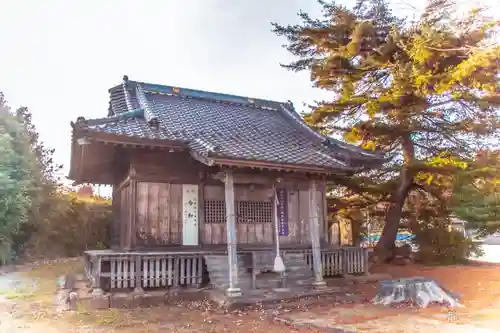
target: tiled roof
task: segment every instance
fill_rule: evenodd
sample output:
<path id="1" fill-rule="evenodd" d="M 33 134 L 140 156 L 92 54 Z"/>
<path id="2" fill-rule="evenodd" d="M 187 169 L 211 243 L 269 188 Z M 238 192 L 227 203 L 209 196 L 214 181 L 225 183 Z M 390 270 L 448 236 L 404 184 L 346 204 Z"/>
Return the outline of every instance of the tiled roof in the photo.
<path id="1" fill-rule="evenodd" d="M 327 138 L 311 130 L 294 111 L 291 104 L 249 98 L 131 81 L 125 78 L 124 83 L 111 89 L 108 117 L 104 118 L 77 122 L 80 127 L 95 132 L 142 138 L 186 141 L 191 151 L 202 157 L 257 161 L 280 164 L 311 166 L 332 169 L 350 169 L 350 160 L 365 156 L 377 159 L 379 155 Z"/>

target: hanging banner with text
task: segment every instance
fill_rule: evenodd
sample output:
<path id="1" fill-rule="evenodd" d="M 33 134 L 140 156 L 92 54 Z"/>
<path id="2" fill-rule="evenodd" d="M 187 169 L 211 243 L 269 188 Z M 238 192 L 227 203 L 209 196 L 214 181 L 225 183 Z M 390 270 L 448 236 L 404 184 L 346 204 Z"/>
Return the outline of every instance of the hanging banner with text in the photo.
<path id="1" fill-rule="evenodd" d="M 276 189 L 277 203 L 276 210 L 277 208 L 278 226 L 279 236 L 288 236 L 289 232 L 288 223 L 288 203 L 287 190 L 283 188 Z"/>

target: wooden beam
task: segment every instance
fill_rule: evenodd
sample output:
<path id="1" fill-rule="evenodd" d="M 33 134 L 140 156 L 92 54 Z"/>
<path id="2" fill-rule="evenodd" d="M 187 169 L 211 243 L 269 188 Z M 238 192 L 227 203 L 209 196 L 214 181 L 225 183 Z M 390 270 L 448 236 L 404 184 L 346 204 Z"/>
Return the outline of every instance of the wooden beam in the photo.
<path id="1" fill-rule="evenodd" d="M 320 231 L 318 212 L 317 189 L 317 181 L 313 179 L 310 182 L 310 187 L 309 191 L 310 201 L 309 209 L 310 215 L 310 231 L 312 247 L 313 264 L 314 276 L 315 279 L 314 284 L 315 287 L 323 287 L 327 285 L 323 279 L 323 273 L 321 259 L 321 247 L 319 231 Z"/>
<path id="2" fill-rule="evenodd" d="M 313 178 L 305 175 L 294 173 L 277 172 L 269 171 L 259 172 L 257 173 L 253 170 L 247 168 L 236 171 L 233 171 L 233 179 L 235 185 L 261 185 L 268 186 L 272 183 L 277 183 L 278 179 L 281 186 L 288 187 L 300 187 L 307 190 L 309 186 L 309 180 Z M 210 179 L 220 181 L 225 177 L 225 173 L 221 171 L 219 172 L 215 172 L 210 175 Z M 319 179 L 325 179 L 323 178 L 318 178 Z"/>
<path id="3" fill-rule="evenodd" d="M 214 164 L 225 166 L 241 167 L 252 168 L 259 168 L 271 170 L 280 170 L 294 172 L 292 171 L 299 172 L 326 175 L 333 174 L 337 175 L 348 174 L 352 172 L 353 170 L 341 168 L 330 168 L 318 166 L 305 165 L 291 164 L 286 164 L 262 161 L 244 160 L 236 160 L 219 157 L 213 157 L 209 155 L 208 158 Z"/>
<path id="4" fill-rule="evenodd" d="M 227 297 L 236 297 L 241 295 L 241 290 L 238 286 L 238 273 L 237 250 L 236 220 L 235 213 L 235 206 L 234 183 L 233 175 L 232 171 L 227 171 L 224 178 L 225 188 L 226 219 L 227 229 L 227 243 L 228 253 L 229 275 L 229 286 L 227 290 Z"/>
<path id="5" fill-rule="evenodd" d="M 130 183 L 130 177 L 128 176 L 120 183 L 119 184 L 117 188 L 117 191 L 120 191 Z"/>

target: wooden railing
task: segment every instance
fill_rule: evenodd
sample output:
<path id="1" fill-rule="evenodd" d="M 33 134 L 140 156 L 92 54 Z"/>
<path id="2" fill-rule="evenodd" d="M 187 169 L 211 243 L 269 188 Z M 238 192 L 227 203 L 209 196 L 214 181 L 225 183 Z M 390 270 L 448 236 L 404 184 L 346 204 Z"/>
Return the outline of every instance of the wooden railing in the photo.
<path id="1" fill-rule="evenodd" d="M 370 249 L 355 247 L 343 247 L 336 249 L 321 249 L 321 260 L 323 272 L 323 276 L 326 277 L 343 276 L 353 274 L 368 274 L 368 257 Z M 303 252 L 304 256 L 309 267 L 313 270 L 313 259 L 312 250 L 296 250 Z"/>
<path id="2" fill-rule="evenodd" d="M 86 273 L 92 282 L 94 288 L 106 291 L 129 289 L 140 287 L 144 289 L 176 287 L 179 286 L 197 286 L 201 285 L 203 279 L 204 261 L 202 254 L 167 253 L 163 254 L 143 254 L 139 253 L 123 254 L 110 254 L 101 255 L 86 255 Z"/>

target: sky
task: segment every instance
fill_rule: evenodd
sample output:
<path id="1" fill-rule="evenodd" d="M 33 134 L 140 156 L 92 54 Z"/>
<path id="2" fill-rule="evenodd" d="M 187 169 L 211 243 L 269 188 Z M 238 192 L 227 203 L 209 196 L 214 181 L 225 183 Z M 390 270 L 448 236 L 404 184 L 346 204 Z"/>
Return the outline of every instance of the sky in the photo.
<path id="1" fill-rule="evenodd" d="M 300 111 L 303 103 L 327 97 L 326 93 L 312 88 L 307 73 L 294 73 L 281 68 L 279 64 L 288 62 L 293 58 L 281 46 L 285 41 L 271 32 L 271 21 L 285 24 L 298 22 L 297 13 L 302 10 L 314 15 L 319 13 L 319 7 L 316 0 L 108 0 L 68 1 L 64 0 L 0 0 L 0 89 L 13 108 L 23 105 L 29 107 L 42 139 L 49 146 L 56 149 L 55 160 L 62 164 L 67 175 L 70 155 L 71 130 L 70 123 L 79 117 L 94 118 L 106 116 L 108 105 L 108 89 L 120 83 L 124 74 L 133 80 L 281 101 L 291 100 Z M 392 3 L 397 12 L 404 15 L 413 15 L 415 11 L 401 0 Z M 418 9 L 423 7 L 424 0 L 414 0 L 410 3 Z M 355 0 L 338 1 L 350 5 Z"/>

